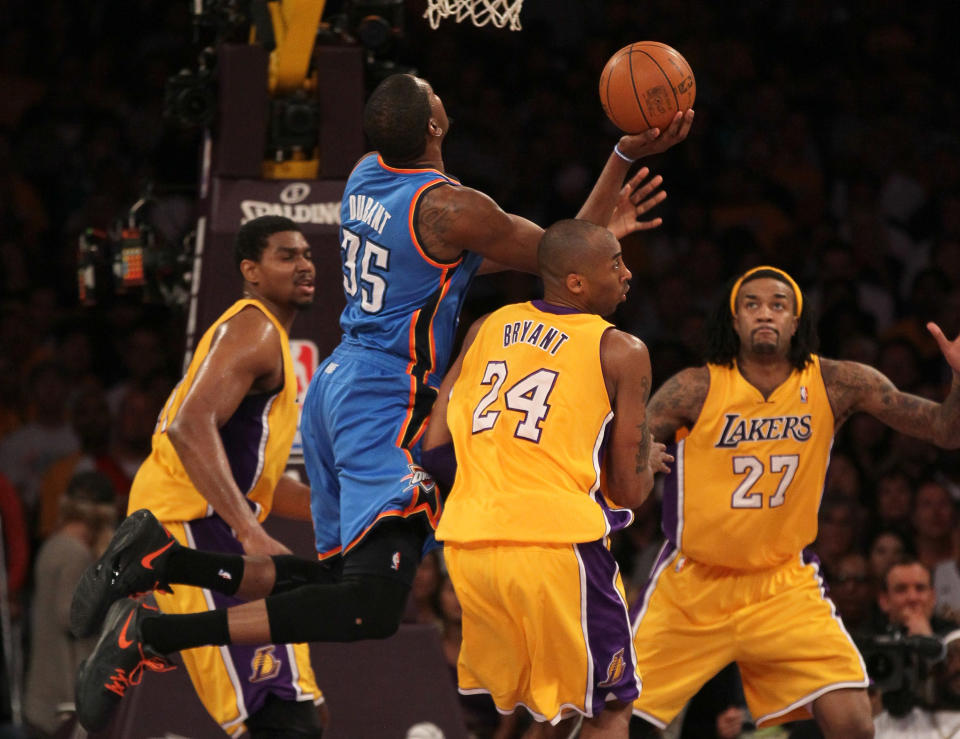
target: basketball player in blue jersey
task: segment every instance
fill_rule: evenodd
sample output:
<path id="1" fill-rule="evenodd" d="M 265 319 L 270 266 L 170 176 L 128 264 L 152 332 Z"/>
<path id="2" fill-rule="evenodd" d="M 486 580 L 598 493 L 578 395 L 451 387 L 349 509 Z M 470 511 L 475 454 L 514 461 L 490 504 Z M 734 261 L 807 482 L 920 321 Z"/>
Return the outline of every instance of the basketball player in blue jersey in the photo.
<path id="1" fill-rule="evenodd" d="M 873 736 L 865 664 L 824 591 L 817 563 L 803 551 L 816 537 L 818 512 L 834 431 L 854 412 L 866 412 L 896 430 L 946 448 L 960 448 L 960 338 L 950 342 L 935 323 L 927 325 L 953 371 L 952 387 L 942 404 L 899 391 L 887 377 L 868 365 L 818 357 L 814 324 L 798 285 L 785 271 L 759 266 L 738 278 L 708 328 L 707 365 L 683 370 L 666 381 L 647 404 L 650 429 L 656 440 L 675 441 L 675 464 L 664 485 L 663 528 L 667 540 L 644 590 L 633 606 L 635 649 L 645 688 L 634 704 L 634 713 L 661 728 L 668 724 L 705 681 L 731 661 L 739 665 L 747 703 L 759 727 L 813 716 L 826 737 L 854 739 Z"/>
<path id="2" fill-rule="evenodd" d="M 231 573 L 237 597 L 252 602 L 224 609 L 182 615 L 154 614 L 124 595 L 153 588 L 155 579 L 175 584 L 164 568 L 103 583 L 87 596 L 106 615 L 101 638 L 77 684 L 78 713 L 87 726 L 106 722 L 120 698 L 105 685 L 118 668 L 127 674 L 156 655 L 197 646 L 272 642 L 339 641 L 388 637 L 397 630 L 416 568 L 432 537 L 442 507 L 434 483 L 420 466 L 420 441 L 437 388 L 450 357 L 458 314 L 466 289 L 475 273 L 507 268 L 537 272 L 536 248 L 544 229 L 525 219 L 505 212 L 487 195 L 463 186 L 444 172 L 441 145 L 450 124 L 442 104 L 426 81 L 409 75 L 393 75 L 382 82 L 370 97 L 364 112 L 364 130 L 377 150 L 361 159 L 346 183 L 341 216 L 342 283 L 348 303 L 341 317 L 344 339 L 318 369 L 305 397 L 301 426 L 319 563 L 285 555 L 236 557 L 215 562 Z M 622 185 L 635 159 L 662 152 L 686 138 L 693 121 L 693 110 L 680 113 L 663 133 L 656 129 L 620 139 L 577 217 L 611 228 L 616 236 L 659 225 L 659 219 L 643 223 L 637 218 L 665 196 L 654 193 L 660 178 L 641 186 L 646 170 Z M 138 571 L 138 554 L 146 554 L 155 523 L 144 517 L 143 530 L 115 536 L 113 569 Z M 210 566 L 205 552 L 185 549 L 178 555 L 198 568 Z"/>

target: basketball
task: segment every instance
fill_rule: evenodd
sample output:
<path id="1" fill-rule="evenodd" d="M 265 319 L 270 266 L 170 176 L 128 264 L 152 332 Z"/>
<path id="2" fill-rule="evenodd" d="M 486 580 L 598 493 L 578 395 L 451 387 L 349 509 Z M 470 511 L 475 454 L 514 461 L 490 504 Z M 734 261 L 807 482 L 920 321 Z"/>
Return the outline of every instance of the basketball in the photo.
<path id="1" fill-rule="evenodd" d="M 600 78 L 599 90 L 603 110 L 613 124 L 626 133 L 638 133 L 654 127 L 664 130 L 672 120 L 676 112 L 692 108 L 695 99 L 696 85 L 692 69 L 680 53 L 668 45 L 653 41 L 641 41 L 629 45 L 619 50 L 606 62 Z"/>

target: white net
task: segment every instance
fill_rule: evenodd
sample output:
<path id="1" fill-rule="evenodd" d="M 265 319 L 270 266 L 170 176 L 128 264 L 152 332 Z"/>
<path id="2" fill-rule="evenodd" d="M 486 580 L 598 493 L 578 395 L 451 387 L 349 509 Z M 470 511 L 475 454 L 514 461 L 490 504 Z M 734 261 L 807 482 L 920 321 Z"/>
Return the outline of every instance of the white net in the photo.
<path id="1" fill-rule="evenodd" d="M 523 0 L 427 0 L 428 6 L 424 14 L 432 28 L 436 29 L 442 19 L 452 16 L 458 24 L 467 18 L 476 26 L 482 26 L 491 23 L 498 28 L 508 27 L 514 31 L 521 30 L 520 13 Z"/>

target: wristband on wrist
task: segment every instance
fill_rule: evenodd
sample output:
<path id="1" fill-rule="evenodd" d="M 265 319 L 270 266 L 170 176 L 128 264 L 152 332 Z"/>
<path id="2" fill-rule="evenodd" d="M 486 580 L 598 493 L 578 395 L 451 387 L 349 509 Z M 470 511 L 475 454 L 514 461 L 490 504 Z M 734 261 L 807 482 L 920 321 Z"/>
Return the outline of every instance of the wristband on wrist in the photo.
<path id="1" fill-rule="evenodd" d="M 622 152 L 619 147 L 619 142 L 616 142 L 614 149 L 614 153 L 623 160 L 630 164 L 634 163 L 637 159 L 629 157 Z"/>

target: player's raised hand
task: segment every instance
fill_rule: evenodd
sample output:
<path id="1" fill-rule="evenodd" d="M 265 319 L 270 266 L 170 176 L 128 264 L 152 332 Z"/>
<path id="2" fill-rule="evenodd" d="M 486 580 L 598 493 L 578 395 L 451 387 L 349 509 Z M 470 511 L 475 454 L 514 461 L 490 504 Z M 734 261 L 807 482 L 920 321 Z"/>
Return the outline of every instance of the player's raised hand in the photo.
<path id="1" fill-rule="evenodd" d="M 631 159 L 638 159 L 665 151 L 674 145 L 686 139 L 694 119 L 694 112 L 692 108 L 682 112 L 678 111 L 675 115 L 673 120 L 663 132 L 657 128 L 652 128 L 637 134 L 622 136 L 618 143 L 620 151 L 627 157 Z"/>
<path id="2" fill-rule="evenodd" d="M 639 220 L 641 216 L 666 199 L 667 193 L 659 189 L 663 181 L 659 174 L 646 181 L 651 171 L 646 167 L 642 167 L 621 189 L 618 201 L 607 227 L 618 239 L 638 230 L 647 230 L 659 227 L 662 223 L 662 218 L 658 217 L 648 220 Z"/>
<path id="3" fill-rule="evenodd" d="M 651 470 L 655 473 L 661 472 L 668 473 L 672 470 L 666 465 L 673 462 L 675 458 L 666 452 L 666 448 L 665 444 L 651 440 L 650 450 L 648 458 L 648 462 Z"/>
<path id="4" fill-rule="evenodd" d="M 933 322 L 927 322 L 927 328 L 936 340 L 942 353 L 954 372 L 960 373 L 960 336 L 951 342 L 945 335 L 937 324 Z"/>

